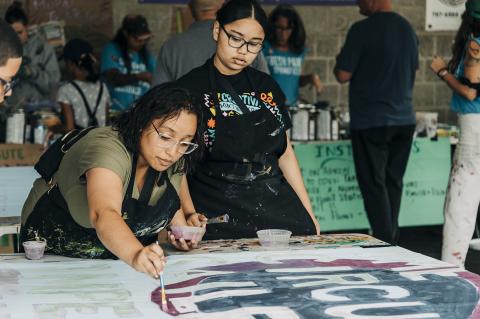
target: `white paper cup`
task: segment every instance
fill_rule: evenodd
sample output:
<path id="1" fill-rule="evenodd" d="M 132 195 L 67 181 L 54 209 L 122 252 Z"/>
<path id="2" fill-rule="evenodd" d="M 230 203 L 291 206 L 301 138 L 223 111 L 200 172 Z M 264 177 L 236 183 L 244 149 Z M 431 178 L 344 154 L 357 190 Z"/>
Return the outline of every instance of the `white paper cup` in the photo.
<path id="1" fill-rule="evenodd" d="M 22 243 L 23 246 L 25 251 L 25 255 L 27 259 L 36 260 L 40 259 L 43 257 L 46 244 L 46 241 L 27 241 Z"/>

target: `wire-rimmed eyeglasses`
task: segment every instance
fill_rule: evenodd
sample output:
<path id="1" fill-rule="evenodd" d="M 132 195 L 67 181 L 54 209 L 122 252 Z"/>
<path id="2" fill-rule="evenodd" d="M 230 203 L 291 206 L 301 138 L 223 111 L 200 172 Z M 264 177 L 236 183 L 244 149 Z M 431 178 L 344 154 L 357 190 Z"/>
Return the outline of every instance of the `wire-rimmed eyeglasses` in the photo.
<path id="1" fill-rule="evenodd" d="M 176 140 L 167 134 L 164 133 L 160 133 L 154 124 L 152 122 L 152 125 L 158 135 L 159 138 L 158 145 L 160 148 L 170 148 L 175 146 L 178 145 L 178 147 L 177 151 L 182 154 L 189 154 L 196 150 L 198 148 L 198 144 L 189 142 L 181 141 Z"/>

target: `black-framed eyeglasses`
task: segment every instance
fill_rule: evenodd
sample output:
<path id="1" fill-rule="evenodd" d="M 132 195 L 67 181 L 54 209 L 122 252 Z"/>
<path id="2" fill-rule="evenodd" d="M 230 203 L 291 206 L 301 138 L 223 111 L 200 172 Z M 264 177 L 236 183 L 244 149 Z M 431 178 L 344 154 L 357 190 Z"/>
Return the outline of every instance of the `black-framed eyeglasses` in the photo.
<path id="1" fill-rule="evenodd" d="M 262 50 L 263 46 L 263 42 L 259 41 L 252 42 L 244 40 L 244 39 L 235 35 L 231 34 L 225 29 L 223 25 L 220 25 L 221 29 L 224 31 L 228 38 L 228 44 L 233 48 L 240 48 L 246 45 L 247 51 L 254 54 L 258 53 Z"/>
<path id="2" fill-rule="evenodd" d="M 0 77 L 0 83 L 3 87 L 3 92 L 1 92 L 5 95 L 12 90 L 16 83 L 16 80 L 14 80 L 8 81 Z"/>
<path id="3" fill-rule="evenodd" d="M 189 142 L 181 141 L 176 140 L 167 134 L 161 133 L 158 130 L 154 124 L 152 122 L 152 125 L 158 135 L 159 139 L 157 144 L 161 148 L 170 148 L 175 146 L 178 145 L 178 147 L 177 151 L 182 154 L 189 154 L 196 150 L 198 148 L 198 144 Z"/>

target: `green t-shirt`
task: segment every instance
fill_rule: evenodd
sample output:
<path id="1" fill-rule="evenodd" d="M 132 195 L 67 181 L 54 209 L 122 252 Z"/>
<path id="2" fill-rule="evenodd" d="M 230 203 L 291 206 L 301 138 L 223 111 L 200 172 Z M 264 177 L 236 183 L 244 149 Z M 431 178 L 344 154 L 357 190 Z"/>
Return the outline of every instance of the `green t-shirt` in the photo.
<path id="1" fill-rule="evenodd" d="M 72 146 L 62 160 L 58 170 L 54 175 L 54 179 L 57 183 L 60 191 L 66 202 L 73 219 L 82 227 L 92 228 L 89 217 L 89 211 L 87 198 L 85 172 L 93 168 L 105 168 L 111 170 L 121 178 L 123 185 L 123 192 L 125 196 L 131 172 L 132 157 L 120 139 L 118 133 L 110 127 L 94 129 Z M 38 201 L 48 189 L 44 180 L 40 178 L 35 181 L 22 210 L 22 224 L 24 224 Z M 176 168 L 180 163 L 168 168 L 167 175 L 178 194 L 182 175 Z M 158 186 L 156 182 L 149 202 L 151 206 L 155 205 L 165 192 L 166 185 Z M 139 192 L 135 182 L 132 194 L 133 198 L 138 199 Z"/>

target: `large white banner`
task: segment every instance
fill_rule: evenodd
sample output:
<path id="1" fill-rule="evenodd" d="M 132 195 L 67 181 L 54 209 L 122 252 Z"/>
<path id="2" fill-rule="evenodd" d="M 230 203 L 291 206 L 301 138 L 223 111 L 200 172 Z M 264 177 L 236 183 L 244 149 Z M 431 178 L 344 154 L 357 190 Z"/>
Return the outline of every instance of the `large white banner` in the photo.
<path id="1" fill-rule="evenodd" d="M 461 21 L 461 16 L 465 9 L 465 4 L 466 0 L 426 0 L 426 23 L 425 27 L 427 31 L 453 31 L 458 29 L 460 25 Z"/>
<path id="2" fill-rule="evenodd" d="M 164 272 L 167 302 L 166 310 L 162 312 L 159 281 L 137 272 L 121 261 L 103 260 L 62 260 L 54 256 L 47 256 L 37 261 L 11 256 L 0 256 L 0 319 L 162 319 L 251 319 L 260 318 L 283 319 L 422 318 L 453 318 L 457 319 L 480 318 L 479 276 L 449 264 L 397 247 L 371 248 L 354 247 L 330 249 L 269 251 L 180 255 L 169 256 Z"/>

